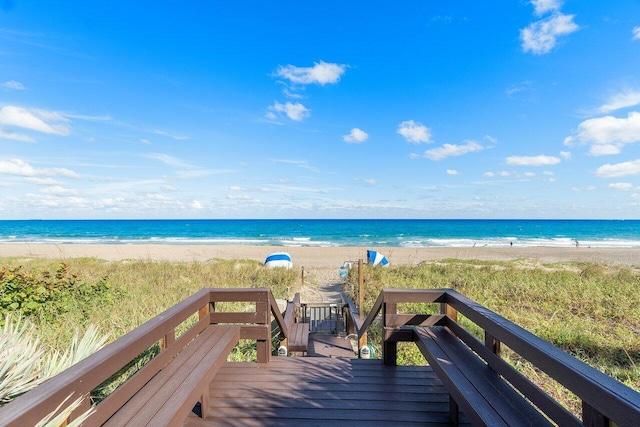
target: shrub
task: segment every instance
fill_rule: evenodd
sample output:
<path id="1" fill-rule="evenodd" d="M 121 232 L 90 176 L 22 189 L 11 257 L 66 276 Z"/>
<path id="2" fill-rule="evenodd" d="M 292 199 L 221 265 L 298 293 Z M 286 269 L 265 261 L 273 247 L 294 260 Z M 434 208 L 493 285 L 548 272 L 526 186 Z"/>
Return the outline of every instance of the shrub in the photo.
<path id="1" fill-rule="evenodd" d="M 111 295 L 107 292 L 110 286 L 105 277 L 92 284 L 79 279 L 77 275 L 70 273 L 70 267 L 66 264 L 60 264 L 53 275 L 47 271 L 43 271 L 39 277 L 32 273 L 24 272 L 21 267 L 11 269 L 3 268 L 0 272 L 0 316 L 12 312 L 28 317 L 37 316 L 42 320 L 48 321 L 63 313 L 73 310 L 86 311 L 88 306 L 95 304 L 96 300 L 111 301 Z"/>

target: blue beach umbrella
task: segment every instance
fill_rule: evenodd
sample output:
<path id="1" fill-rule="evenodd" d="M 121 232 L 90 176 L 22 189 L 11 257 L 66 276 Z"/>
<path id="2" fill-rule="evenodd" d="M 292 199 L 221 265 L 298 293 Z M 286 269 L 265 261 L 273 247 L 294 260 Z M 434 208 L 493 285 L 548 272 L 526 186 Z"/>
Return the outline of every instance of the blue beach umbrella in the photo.
<path id="1" fill-rule="evenodd" d="M 291 269 L 293 266 L 290 255 L 285 252 L 279 252 L 277 253 L 273 253 L 268 255 L 264 263 L 264 266 L 269 268 L 280 267 Z"/>
<path id="2" fill-rule="evenodd" d="M 371 250 L 367 250 L 367 259 L 368 263 L 374 266 L 387 266 L 389 263 L 388 259 L 383 255 L 380 253 L 376 251 Z"/>

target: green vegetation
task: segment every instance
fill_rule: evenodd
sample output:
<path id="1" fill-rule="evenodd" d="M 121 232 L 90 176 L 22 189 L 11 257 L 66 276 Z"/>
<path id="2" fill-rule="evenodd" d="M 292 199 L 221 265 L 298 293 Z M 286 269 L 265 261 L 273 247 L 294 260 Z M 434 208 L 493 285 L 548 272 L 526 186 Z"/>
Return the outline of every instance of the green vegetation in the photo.
<path id="1" fill-rule="evenodd" d="M 0 406 L 12 400 L 16 397 L 30 390 L 45 380 L 59 373 L 93 353 L 103 346 L 107 340 L 109 336 L 101 336 L 96 326 L 90 326 L 81 338 L 76 329 L 70 346 L 62 353 L 50 348 L 44 348 L 41 344 L 34 325 L 27 319 L 6 315 L 3 320 L 3 324 L 0 330 L 0 347 L 2 351 L 2 358 L 0 362 Z"/>
<path id="2" fill-rule="evenodd" d="M 178 263 L 135 260 L 112 262 L 89 258 L 78 258 L 63 261 L 47 260 L 0 259 L 0 317 L 7 313 L 19 313 L 27 317 L 34 323 L 43 344 L 61 351 L 67 347 L 73 338 L 74 327 L 84 330 L 93 324 L 111 333 L 111 339 L 116 339 L 201 289 L 209 287 L 220 288 L 270 288 L 276 298 L 287 298 L 289 290 L 293 294 L 299 272 L 282 269 L 265 269 L 256 261 L 213 260 L 203 263 Z"/>
<path id="3" fill-rule="evenodd" d="M 594 367 L 635 389 L 640 391 L 640 291 L 640 271 L 628 268 L 578 263 L 546 265 L 532 265 L 524 261 L 505 263 L 451 260 L 444 260 L 412 267 L 372 268 L 367 266 L 364 271 L 365 295 L 365 313 L 373 305 L 382 288 L 452 288 L 485 306 Z M 575 407 L 575 398 L 506 348 L 503 355 L 528 376 L 544 386 L 546 390 L 570 407 Z M 418 362 L 424 363 L 424 359 L 413 344 L 399 346 L 399 362 L 411 364 Z M 422 306 L 405 304 L 398 309 L 407 313 L 439 309 L 431 305 Z M 347 282 L 347 292 L 356 298 L 357 286 L 357 272 L 353 271 Z M 465 318 L 459 321 L 470 331 L 479 335 L 480 329 Z M 369 341 L 378 344 L 380 340 L 375 331 Z"/>
<path id="4" fill-rule="evenodd" d="M 276 298 L 287 298 L 296 291 L 297 272 L 283 269 L 265 269 L 259 262 L 214 260 L 204 263 L 176 263 L 129 260 L 120 262 L 108 262 L 96 259 L 80 258 L 61 261 L 47 260 L 0 259 L 0 325 L 10 332 L 1 334 L 2 342 L 0 348 L 11 350 L 0 364 L 0 405 L 27 391 L 48 377 L 54 375 L 97 349 L 109 339 L 114 340 L 203 288 L 270 288 Z M 93 392 L 91 397 L 100 401 L 159 352 L 159 345 L 154 345 Z M 233 360 L 249 360 L 255 357 L 255 343 L 243 339 L 231 356 Z M 225 304 L 223 309 L 241 311 L 245 304 Z M 178 335 L 196 321 L 192 317 L 178 329 Z M 5 315 L 21 316 L 26 321 L 18 324 Z M 98 330 L 109 331 L 109 336 L 99 337 Z M 83 338 L 79 339 L 78 330 L 86 331 Z"/>

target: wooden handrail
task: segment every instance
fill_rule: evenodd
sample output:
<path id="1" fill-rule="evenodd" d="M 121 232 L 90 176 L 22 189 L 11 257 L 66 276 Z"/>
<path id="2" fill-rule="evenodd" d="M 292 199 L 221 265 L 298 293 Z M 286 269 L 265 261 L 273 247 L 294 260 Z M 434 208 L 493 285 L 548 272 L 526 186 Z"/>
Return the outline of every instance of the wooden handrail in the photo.
<path id="1" fill-rule="evenodd" d="M 383 289 L 361 326 L 358 329 L 358 337 L 362 336 L 362 334 L 366 332 L 373 322 L 382 308 L 385 296 L 385 289 Z"/>
<path id="2" fill-rule="evenodd" d="M 350 298 L 342 291 L 341 296 L 342 303 L 348 307 L 349 315 L 353 321 L 355 328 L 355 332 L 357 335 L 357 331 L 362 328 L 363 323 L 364 319 L 360 315 L 359 311 L 356 306 L 355 302 Z"/>
<path id="3" fill-rule="evenodd" d="M 359 335 L 365 333 L 379 312 L 383 310 L 383 356 L 386 363 L 395 364 L 395 344 L 399 341 L 412 341 L 412 330 L 414 324 L 438 324 L 449 327 L 452 331 L 486 361 L 489 366 L 508 378 L 511 383 L 553 419 L 566 419 L 566 411 L 530 381 L 507 365 L 496 351 L 501 342 L 582 399 L 583 403 L 583 422 L 591 423 L 595 420 L 610 420 L 619 425 L 638 425 L 640 421 L 640 393 L 595 369 L 485 307 L 450 289 L 413 290 L 405 289 L 383 289 L 364 323 L 358 330 Z M 396 314 L 398 303 L 441 303 L 443 315 L 420 316 L 420 313 L 409 315 Z M 485 331 L 487 344 L 482 343 L 465 330 L 455 319 L 457 311 Z M 391 351 L 392 355 L 384 354 Z"/>
<path id="4" fill-rule="evenodd" d="M 296 310 L 300 307 L 300 293 L 295 293 L 293 300 L 288 302 L 284 318 L 284 324 L 288 331 L 294 322 L 295 318 L 295 314 Z"/>
<path id="5" fill-rule="evenodd" d="M 617 381 L 522 328 L 483 306 L 452 290 L 448 290 L 446 294 L 448 303 L 462 314 L 520 355 L 536 366 L 579 397 L 596 411 L 615 421 L 619 425 L 636 425 L 640 419 L 640 393 Z"/>
<path id="6" fill-rule="evenodd" d="M 165 359 L 170 360 L 170 356 L 183 347 L 208 324 L 214 323 L 234 323 L 238 318 L 238 314 L 253 314 L 251 313 L 216 313 L 214 306 L 216 302 L 256 302 L 256 312 L 254 316 L 245 317 L 244 321 L 256 318 L 254 323 L 241 326 L 241 338 L 258 340 L 258 362 L 265 363 L 269 362 L 271 343 L 269 313 L 273 314 L 285 337 L 287 332 L 281 313 L 270 290 L 266 288 L 250 289 L 214 289 L 210 288 L 201 290 L 155 317 L 83 360 L 57 375 L 47 380 L 32 390 L 0 408 L 0 426 L 15 426 L 34 425 L 48 414 L 61 409 L 57 407 L 64 401 L 71 402 L 82 396 L 87 396 L 93 390 L 141 354 L 158 342 L 162 343 L 162 351 L 144 367 L 158 364 L 157 368 L 150 367 L 153 376 L 153 369 L 161 369 Z M 195 313 L 199 314 L 200 321 L 176 340 L 174 329 Z M 123 389 L 122 385 L 102 403 Z M 127 401 L 125 396 L 110 401 Z M 96 407 L 100 413 L 100 403 Z"/>
<path id="7" fill-rule="evenodd" d="M 289 338 L 289 328 L 287 324 L 286 324 L 274 297 L 270 291 L 269 294 L 270 309 L 271 313 L 274 317 L 280 329 L 282 335 L 284 339 Z"/>

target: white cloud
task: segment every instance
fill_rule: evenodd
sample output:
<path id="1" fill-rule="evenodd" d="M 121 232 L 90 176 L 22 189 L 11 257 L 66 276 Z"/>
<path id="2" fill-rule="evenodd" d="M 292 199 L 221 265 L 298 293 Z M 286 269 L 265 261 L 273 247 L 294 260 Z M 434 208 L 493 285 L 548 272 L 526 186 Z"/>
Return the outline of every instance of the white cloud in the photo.
<path id="1" fill-rule="evenodd" d="M 172 156 L 160 153 L 150 153 L 143 156 L 150 159 L 159 161 L 169 166 L 175 167 L 186 168 L 193 168 L 196 167 L 183 160 Z"/>
<path id="2" fill-rule="evenodd" d="M 404 121 L 398 125 L 397 133 L 401 135 L 409 142 L 417 144 L 422 143 L 426 143 L 430 142 L 431 132 L 429 128 L 425 126 L 418 122 L 414 122 L 413 120 Z"/>
<path id="3" fill-rule="evenodd" d="M 505 92 L 506 96 L 510 98 L 514 96 L 516 94 L 522 92 L 530 91 L 532 83 L 529 81 L 524 81 L 510 86 Z"/>
<path id="4" fill-rule="evenodd" d="M 586 120 L 581 123 L 576 131 L 576 135 L 565 138 L 565 145 L 570 145 L 576 142 L 588 144 L 592 144 L 590 154 L 595 155 L 614 154 L 618 154 L 623 146 L 630 143 L 640 142 L 640 112 L 630 112 L 626 118 L 617 118 L 612 116 L 608 116 Z"/>
<path id="5" fill-rule="evenodd" d="M 190 137 L 188 136 L 178 134 L 174 134 L 166 131 L 160 130 L 153 130 L 152 132 L 155 134 L 168 137 L 175 140 L 181 141 L 190 139 Z"/>
<path id="6" fill-rule="evenodd" d="M 33 139 L 28 136 L 20 134 L 0 128 L 0 138 L 13 140 L 23 142 L 31 143 L 35 142 Z"/>
<path id="7" fill-rule="evenodd" d="M 200 201 L 197 200 L 193 200 L 190 205 L 191 208 L 194 209 L 199 210 L 203 209 L 203 207 Z"/>
<path id="8" fill-rule="evenodd" d="M 62 168 L 46 168 L 37 170 L 27 163 L 20 159 L 13 159 L 9 161 L 4 161 L 0 160 L 0 174 L 27 177 L 48 176 L 46 177 L 59 176 L 76 179 L 81 177 L 78 174 L 68 169 Z"/>
<path id="9" fill-rule="evenodd" d="M 618 94 L 616 94 L 609 99 L 606 104 L 598 108 L 598 113 L 609 113 L 616 110 L 635 106 L 640 104 L 640 91 L 628 90 Z"/>
<path id="10" fill-rule="evenodd" d="M 243 190 L 240 186 L 234 185 L 233 185 L 229 187 L 229 190 L 232 191 L 243 191 Z"/>
<path id="11" fill-rule="evenodd" d="M 41 110 L 29 110 L 21 107 L 11 106 L 5 106 L 0 111 L 0 124 L 28 129 L 48 134 L 65 135 L 69 135 L 69 129 L 67 125 L 68 119 L 58 113 Z"/>
<path id="12" fill-rule="evenodd" d="M 453 175 L 454 176 L 459 174 L 460 173 L 456 170 L 451 169 L 447 169 L 446 173 L 449 175 Z"/>
<path id="13" fill-rule="evenodd" d="M 574 15 L 565 15 L 558 12 L 547 18 L 535 22 L 520 31 L 520 36 L 522 43 L 522 48 L 524 52 L 531 52 L 535 54 L 545 54 L 551 51 L 556 45 L 558 36 L 571 34 L 579 29 L 578 25 L 573 22 Z"/>
<path id="14" fill-rule="evenodd" d="M 485 177 L 486 177 L 490 178 L 495 177 L 495 173 L 493 172 L 486 172 L 482 175 Z"/>
<path id="15" fill-rule="evenodd" d="M 534 7 L 534 11 L 536 15 L 540 16 L 546 13 L 551 11 L 555 11 L 559 10 L 562 4 L 561 0 L 531 0 L 531 3 Z"/>
<path id="16" fill-rule="evenodd" d="M 640 26 L 637 26 L 632 29 L 632 36 L 631 40 L 633 41 L 640 40 Z"/>
<path id="17" fill-rule="evenodd" d="M 33 177 L 29 177 L 24 179 L 25 182 L 37 185 L 60 185 L 60 182 L 55 180 L 54 179 L 49 177 L 45 178 Z"/>
<path id="18" fill-rule="evenodd" d="M 43 193 L 52 195 L 63 196 L 75 195 L 77 194 L 77 190 L 65 187 L 59 185 L 55 185 L 53 186 L 47 187 L 40 190 Z"/>
<path id="19" fill-rule="evenodd" d="M 147 145 L 151 143 L 150 140 L 146 139 L 143 138 L 143 139 L 138 140 L 143 144 Z"/>
<path id="20" fill-rule="evenodd" d="M 595 144 L 591 146 L 588 154 L 592 156 L 617 155 L 621 153 L 621 149 L 620 145 L 608 144 Z"/>
<path id="21" fill-rule="evenodd" d="M 358 128 L 353 128 L 348 135 L 343 135 L 343 140 L 348 143 L 361 143 L 367 140 L 369 135 L 364 131 Z"/>
<path id="22" fill-rule="evenodd" d="M 471 152 L 475 152 L 483 150 L 485 148 L 483 146 L 474 141 L 469 141 L 464 145 L 444 144 L 443 146 L 433 149 L 425 151 L 425 157 L 435 161 L 441 160 L 447 157 L 456 156 L 460 156 Z"/>
<path id="23" fill-rule="evenodd" d="M 310 110 L 306 108 L 303 104 L 299 103 L 295 103 L 287 102 L 284 105 L 276 101 L 272 106 L 269 106 L 269 111 L 265 115 L 266 118 L 270 120 L 274 120 L 278 117 L 273 113 L 276 112 L 282 115 L 286 115 L 290 119 L 296 121 L 300 121 L 309 116 L 310 116 Z"/>
<path id="24" fill-rule="evenodd" d="M 598 168 L 595 173 L 597 177 L 605 178 L 620 177 L 625 176 L 640 175 L 640 159 L 636 159 L 636 160 L 614 164 L 606 164 Z"/>
<path id="25" fill-rule="evenodd" d="M 572 157 L 572 156 L 571 152 L 565 151 L 561 151 L 560 153 L 560 157 L 566 161 L 571 159 Z"/>
<path id="26" fill-rule="evenodd" d="M 345 72 L 347 66 L 342 64 L 328 63 L 322 61 L 315 63 L 313 67 L 299 67 L 291 65 L 283 66 L 279 66 L 274 75 L 288 79 L 291 83 L 304 85 L 311 84 L 325 85 L 337 83 Z"/>
<path id="27" fill-rule="evenodd" d="M 369 185 L 375 185 L 376 183 L 377 182 L 373 179 L 364 179 L 363 182 Z"/>
<path id="28" fill-rule="evenodd" d="M 247 195 L 242 195 L 228 194 L 227 197 L 227 199 L 234 200 L 248 200 L 251 198 Z"/>
<path id="29" fill-rule="evenodd" d="M 633 189 L 633 185 L 631 183 L 627 183 L 622 182 L 618 183 L 613 183 L 609 184 L 609 188 L 620 190 L 628 190 Z"/>
<path id="30" fill-rule="evenodd" d="M 17 81 L 12 80 L 4 83 L 3 86 L 6 88 L 14 90 L 26 90 L 26 87 L 21 83 Z"/>
<path id="31" fill-rule="evenodd" d="M 539 155 L 537 156 L 511 156 L 506 159 L 507 164 L 514 166 L 529 166 L 538 167 L 543 166 L 554 165 L 559 163 L 562 161 L 558 158 L 553 156 Z"/>

